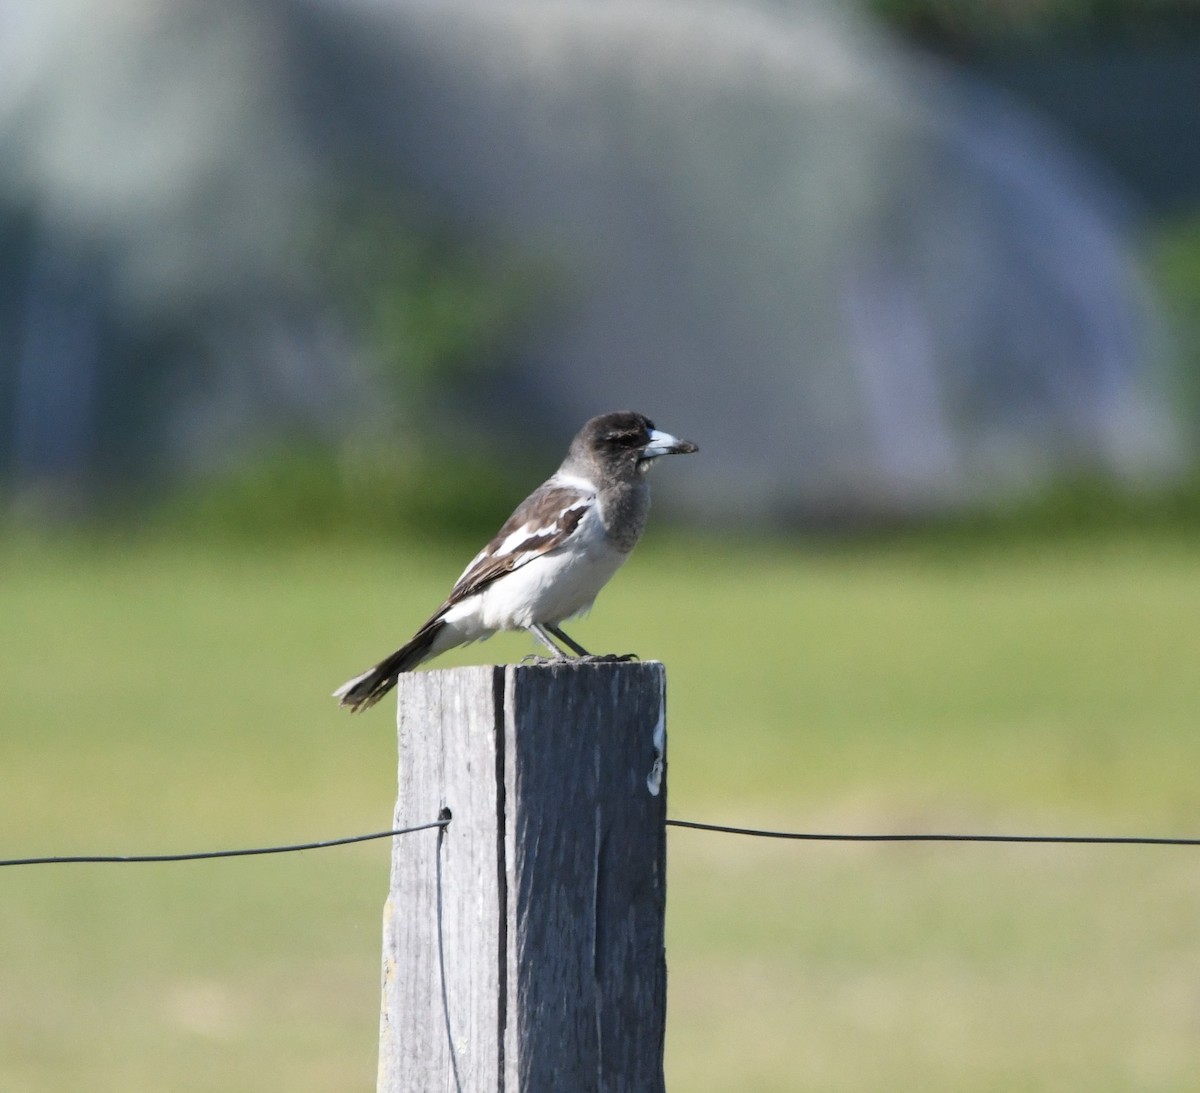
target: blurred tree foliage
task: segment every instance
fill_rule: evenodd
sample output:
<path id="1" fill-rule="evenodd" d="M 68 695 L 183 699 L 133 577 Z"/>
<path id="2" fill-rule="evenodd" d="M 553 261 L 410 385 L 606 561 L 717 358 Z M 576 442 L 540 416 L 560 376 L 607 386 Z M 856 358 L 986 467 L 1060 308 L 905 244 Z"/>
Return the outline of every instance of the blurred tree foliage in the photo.
<path id="1" fill-rule="evenodd" d="M 559 274 L 540 256 L 465 237 L 449 228 L 434 211 L 399 195 L 395 186 L 360 181 L 346 196 L 329 201 L 296 251 L 302 279 L 344 320 L 378 394 L 361 428 L 334 440 L 298 423 L 232 470 L 189 487 L 162 505 L 158 519 L 170 527 L 256 536 L 327 534 L 477 537 L 492 531 L 526 490 L 546 473 L 543 453 L 502 451 L 485 429 L 486 409 L 515 367 L 523 339 L 554 307 Z M 960 54 L 1079 41 L 1143 41 L 1191 27 L 1200 35 L 1200 1 L 1191 0 L 866 0 L 869 9 L 910 38 Z M 1159 225 L 1152 254 L 1152 272 L 1174 319 L 1180 401 L 1200 438 L 1200 221 L 1199 217 Z M 1100 511 L 1137 524 L 1156 514 L 1172 524 L 1200 519 L 1200 487 L 1192 480 L 1165 496 L 1147 497 L 1123 508 L 1119 488 L 1097 483 L 1073 483 L 1022 514 L 999 514 L 1011 524 L 1056 525 L 1069 515 L 1081 527 Z M 993 532 L 993 513 L 983 521 Z"/>
<path id="2" fill-rule="evenodd" d="M 196 481 L 161 502 L 154 522 L 171 529 L 249 537 L 340 534 L 425 537 L 490 535 L 538 475 L 528 467 L 537 453 L 499 452 L 485 424 L 495 393 L 515 363 L 522 334 L 549 299 L 550 278 L 530 254 L 466 239 L 443 226 L 434 212 L 406 202 L 394 189 L 367 187 L 330 202 L 297 247 L 302 282 L 347 331 L 371 394 L 350 429 L 332 430 L 293 420 L 225 472 Z"/>
<path id="3" fill-rule="evenodd" d="M 1170 322 L 1173 341 L 1172 349 L 1176 364 L 1177 397 L 1196 442 L 1200 445 L 1200 212 L 1162 224 L 1155 235 L 1151 252 L 1151 261 L 1157 287 L 1164 301 Z"/>
<path id="4" fill-rule="evenodd" d="M 506 351 L 530 319 L 546 279 L 528 254 L 467 240 L 440 222 L 436 214 L 387 193 L 368 194 L 337 205 L 319 227 L 316 251 L 323 259 L 318 274 L 324 290 L 352 321 L 366 355 L 402 405 L 416 403 L 449 384 L 478 377 L 501 366 Z"/>
<path id="5" fill-rule="evenodd" d="M 1190 31 L 1193 37 L 1200 35 L 1200 5 L 1194 0 L 964 0 L 866 0 L 867 9 L 908 37 L 939 50 L 957 54 L 969 54 L 1014 46 L 1087 41 L 1136 41 L 1159 40 Z"/>
<path id="6" fill-rule="evenodd" d="M 474 541 L 492 534 L 535 478 L 526 474 L 523 486 L 520 473 L 528 469 L 521 461 L 507 462 L 487 458 L 479 452 L 456 452 L 445 447 L 411 450 L 402 458 L 382 445 L 342 454 L 326 446 L 298 439 L 282 442 L 246 461 L 227 474 L 198 483 L 161 503 L 148 523 L 151 530 L 236 540 L 309 539 L 401 539 L 417 543 L 451 540 Z"/>
<path id="7" fill-rule="evenodd" d="M 488 387 L 538 299 L 544 302 L 543 277 L 529 265 L 494 263 L 482 255 L 403 228 L 400 220 L 363 215 L 330 250 L 326 274 L 359 319 L 384 375 L 393 428 L 339 448 L 308 435 L 285 437 L 225 475 L 193 486 L 162 505 L 150 523 L 168 531 L 247 538 L 365 538 L 460 541 L 463 548 L 496 529 L 512 507 L 549 470 L 540 453 L 499 451 L 489 436 L 455 430 L 452 444 L 440 425 L 461 415 L 458 396 L 446 393 L 464 384 Z M 1035 499 L 949 514 L 932 522 L 872 529 L 873 534 L 959 547 L 974 542 L 1130 531 L 1195 533 L 1200 526 L 1200 474 L 1131 492 L 1112 480 L 1068 480 Z M 1147 268 L 1171 318 L 1178 406 L 1200 443 L 1200 214 L 1160 222 L 1149 243 Z"/>

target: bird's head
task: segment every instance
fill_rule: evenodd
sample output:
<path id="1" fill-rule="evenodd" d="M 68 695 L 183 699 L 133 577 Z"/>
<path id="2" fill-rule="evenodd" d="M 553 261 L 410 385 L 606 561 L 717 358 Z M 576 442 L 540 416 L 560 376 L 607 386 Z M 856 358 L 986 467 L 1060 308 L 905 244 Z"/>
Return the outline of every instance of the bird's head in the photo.
<path id="1" fill-rule="evenodd" d="M 623 476 L 647 473 L 654 461 L 664 455 L 696 453 L 697 445 L 657 429 L 652 421 L 644 415 L 630 411 L 619 411 L 598 416 L 587 422 L 576 437 L 571 448 L 571 455 L 598 464 L 608 472 Z"/>

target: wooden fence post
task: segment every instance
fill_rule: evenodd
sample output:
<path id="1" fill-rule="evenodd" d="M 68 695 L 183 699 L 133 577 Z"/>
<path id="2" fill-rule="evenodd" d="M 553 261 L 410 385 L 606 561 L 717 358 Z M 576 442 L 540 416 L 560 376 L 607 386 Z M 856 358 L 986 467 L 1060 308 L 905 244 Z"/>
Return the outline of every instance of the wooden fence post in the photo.
<path id="1" fill-rule="evenodd" d="M 378 1091 L 390 1093 L 662 1093 L 665 1020 L 665 673 L 661 663 L 590 663 L 440 669 L 402 677 L 399 689 L 399 797 L 394 821 L 399 828 L 429 821 L 449 809 L 449 827 L 394 839 L 390 891 L 384 914 L 383 992 Z"/>

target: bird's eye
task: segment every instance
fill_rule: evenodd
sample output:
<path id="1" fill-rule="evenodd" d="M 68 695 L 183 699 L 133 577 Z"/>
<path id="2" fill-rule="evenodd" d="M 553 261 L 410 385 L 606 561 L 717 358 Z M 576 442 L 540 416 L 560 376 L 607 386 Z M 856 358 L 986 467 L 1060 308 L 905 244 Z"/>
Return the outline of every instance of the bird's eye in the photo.
<path id="1" fill-rule="evenodd" d="M 616 446 L 626 448 L 633 448 L 638 447 L 645 442 L 645 438 L 640 431 L 636 432 L 631 432 L 628 431 L 624 432 L 611 434 L 609 440 Z"/>

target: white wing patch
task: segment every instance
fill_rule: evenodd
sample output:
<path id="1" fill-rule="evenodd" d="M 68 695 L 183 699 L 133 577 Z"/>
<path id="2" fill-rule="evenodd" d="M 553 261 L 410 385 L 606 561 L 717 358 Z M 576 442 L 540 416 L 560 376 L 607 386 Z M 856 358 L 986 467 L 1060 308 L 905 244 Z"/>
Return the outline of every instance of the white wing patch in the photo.
<path id="1" fill-rule="evenodd" d="M 524 524 L 509 533 L 502 539 L 495 540 L 473 558 L 456 582 L 456 588 L 466 583 L 480 570 L 507 561 L 506 570 L 518 569 L 530 561 L 558 548 L 569 542 L 581 523 L 596 504 L 595 494 L 576 497 L 571 503 L 556 509 L 534 511 Z"/>
<path id="2" fill-rule="evenodd" d="M 583 493 L 553 480 L 527 499 L 484 551 L 477 556 L 455 586 L 439 617 L 458 644 L 478 639 L 499 630 L 526 628 L 535 623 L 556 624 L 589 609 L 598 592 L 629 556 L 609 542 L 596 493 Z"/>
<path id="3" fill-rule="evenodd" d="M 513 532 L 502 541 L 493 553 L 494 557 L 506 556 L 510 554 L 519 554 L 532 541 L 554 536 L 558 529 L 557 521 L 541 528 L 533 529 L 528 524 Z"/>
<path id="4" fill-rule="evenodd" d="M 540 527 L 535 527 L 528 523 L 507 536 L 493 552 L 493 558 L 527 553 L 535 556 L 561 545 L 563 527 L 574 526 L 579 522 L 569 519 L 576 514 L 585 514 L 595 503 L 595 497 L 585 497 L 561 510 L 552 521 Z M 524 564 L 521 560 L 516 565 Z"/>

